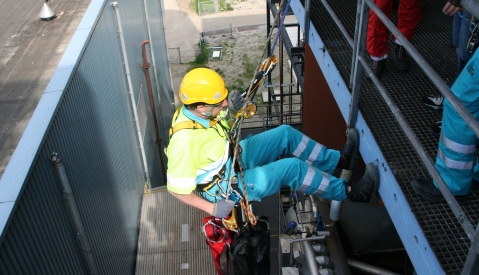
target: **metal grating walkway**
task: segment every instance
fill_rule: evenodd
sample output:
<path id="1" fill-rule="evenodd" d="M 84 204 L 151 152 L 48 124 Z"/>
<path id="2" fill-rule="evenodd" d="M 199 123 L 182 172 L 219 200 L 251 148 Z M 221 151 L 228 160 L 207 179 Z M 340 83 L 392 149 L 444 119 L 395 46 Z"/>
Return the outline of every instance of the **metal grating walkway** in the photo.
<path id="1" fill-rule="evenodd" d="M 417 196 L 410 185 L 411 180 L 416 177 L 428 177 L 427 171 L 388 107 L 372 82 L 364 78 L 361 86 L 360 109 L 391 168 L 409 204 L 444 271 L 448 274 L 459 274 L 464 266 L 470 244 L 469 239 L 446 203 L 433 203 L 422 199 Z M 422 96 L 431 93 L 440 94 L 419 67 L 411 60 L 413 65 L 409 73 L 397 74 L 392 66 L 392 51 L 381 81 L 391 97 L 397 105 L 407 122 L 415 132 L 431 159 L 435 159 L 438 139 L 429 132 L 428 125 L 441 120 L 441 112 L 429 110 L 422 107 L 420 101 Z M 412 43 L 447 85 L 451 85 L 456 77 L 456 51 L 449 45 L 452 34 L 452 18 L 441 13 L 445 1 L 423 0 L 422 4 L 423 16 Z M 346 83 L 349 82 L 352 50 L 320 1 L 312 1 L 311 19 Z M 353 38 L 354 32 L 357 2 L 352 0 L 328 2 Z M 476 187 L 472 192 L 468 202 L 463 208 L 474 226 L 479 220 L 478 206 L 479 202 L 479 191 Z M 396 21 L 396 11 L 393 11 L 392 22 Z"/>
<path id="2" fill-rule="evenodd" d="M 206 243 L 204 235 L 202 231 L 203 219 L 207 214 L 202 211 L 181 203 L 166 191 L 166 186 L 155 189 L 154 193 L 145 194 L 143 198 L 138 243 L 136 274 L 200 274 L 216 274 L 215 266 L 213 262 L 213 257 L 209 247 Z"/>

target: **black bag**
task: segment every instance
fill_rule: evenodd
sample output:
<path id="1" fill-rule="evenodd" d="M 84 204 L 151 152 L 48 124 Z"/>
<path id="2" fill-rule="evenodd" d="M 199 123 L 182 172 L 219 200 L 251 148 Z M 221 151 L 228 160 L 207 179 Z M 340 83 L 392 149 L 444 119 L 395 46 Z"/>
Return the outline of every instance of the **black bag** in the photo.
<path id="1" fill-rule="evenodd" d="M 266 217 L 263 216 L 258 220 L 256 225 L 247 224 L 241 229 L 235 237 L 231 246 L 230 255 L 230 264 L 233 266 L 229 268 L 233 275 L 254 275 L 252 274 L 262 275 L 270 273 L 270 238 L 269 225 Z"/>

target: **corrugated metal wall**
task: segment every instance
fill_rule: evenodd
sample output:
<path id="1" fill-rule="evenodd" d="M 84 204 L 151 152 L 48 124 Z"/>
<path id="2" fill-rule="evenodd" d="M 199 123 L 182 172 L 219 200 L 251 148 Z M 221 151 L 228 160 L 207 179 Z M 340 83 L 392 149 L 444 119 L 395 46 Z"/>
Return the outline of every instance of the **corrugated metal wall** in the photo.
<path id="1" fill-rule="evenodd" d="M 43 137 L 32 163 L 22 164 L 31 166 L 8 222 L 1 235 L 0 252 L 0 274 L 84 274 L 90 271 L 77 237 L 77 232 L 63 197 L 63 190 L 51 160 L 52 152 L 56 152 L 63 161 L 86 233 L 91 246 L 95 262 L 101 274 L 134 274 L 141 201 L 146 179 L 134 119 L 124 65 L 115 12 L 110 2 L 93 0 L 71 43 L 84 39 L 85 45 L 69 45 L 81 49 L 72 74 L 61 74 L 68 65 L 68 56 L 62 59 L 50 86 L 58 85 L 55 81 L 66 83 L 61 93 L 50 117 L 36 117 L 46 113 L 36 112 L 30 123 L 41 120 L 50 122 L 46 132 L 35 132 L 34 125 L 28 125 L 27 130 Z M 154 50 L 155 60 L 148 56 L 151 65 L 156 64 L 157 70 L 150 69 L 162 139 L 166 140 L 173 107 L 160 1 L 125 0 L 117 1 L 120 13 L 133 91 L 143 137 L 148 169 L 152 186 L 159 186 L 164 184 L 158 147 L 154 142 L 156 138 L 144 72 L 141 45 L 142 41 L 150 39 Z M 150 23 L 150 38 L 145 13 L 145 6 Z M 82 28 L 90 22 L 91 30 Z M 17 156 L 22 153 L 22 141 Z M 15 165 L 9 165 L 7 169 L 15 169 Z M 44 97 L 49 95 L 48 89 Z"/>
<path id="2" fill-rule="evenodd" d="M 174 101 L 173 92 L 171 86 L 169 70 L 162 69 L 157 65 L 156 75 L 158 80 L 156 83 L 158 85 L 157 89 L 159 102 L 157 102 L 157 110 L 158 122 L 160 126 L 160 132 L 162 140 L 166 143 L 168 140 L 168 132 L 171 122 L 174 109 Z M 158 14 L 165 10 L 162 5 L 164 1 L 152 0 L 148 0 L 148 6 L 147 13 L 150 30 L 150 37 L 154 52 L 154 60 L 155 64 L 167 64 L 168 60 L 167 47 L 164 28 L 163 16 L 158 16 Z"/>

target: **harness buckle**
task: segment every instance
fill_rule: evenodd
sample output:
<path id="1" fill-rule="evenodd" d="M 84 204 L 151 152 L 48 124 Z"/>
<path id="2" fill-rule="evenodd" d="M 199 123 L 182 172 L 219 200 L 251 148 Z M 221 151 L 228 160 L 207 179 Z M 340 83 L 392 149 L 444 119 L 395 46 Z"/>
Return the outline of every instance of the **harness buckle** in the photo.
<path id="1" fill-rule="evenodd" d="M 240 201 L 243 199 L 241 195 L 236 190 L 232 190 L 229 195 L 229 199 L 235 202 L 235 205 L 239 205 Z"/>
<path id="2" fill-rule="evenodd" d="M 478 48 L 479 42 L 478 40 L 479 32 L 478 24 L 475 24 L 475 26 L 468 41 L 467 48 L 468 52 L 473 53 L 474 53 L 477 48 Z"/>
<path id="3" fill-rule="evenodd" d="M 219 199 L 225 199 L 226 197 L 227 192 L 226 191 L 221 184 L 223 182 L 228 182 L 224 175 L 226 169 L 223 167 L 213 178 L 212 182 L 208 184 L 203 188 L 200 188 L 199 191 L 205 193 L 214 198 Z M 218 186 L 218 191 L 217 189 L 216 194 L 212 194 L 209 190 L 211 189 L 216 185 Z"/>

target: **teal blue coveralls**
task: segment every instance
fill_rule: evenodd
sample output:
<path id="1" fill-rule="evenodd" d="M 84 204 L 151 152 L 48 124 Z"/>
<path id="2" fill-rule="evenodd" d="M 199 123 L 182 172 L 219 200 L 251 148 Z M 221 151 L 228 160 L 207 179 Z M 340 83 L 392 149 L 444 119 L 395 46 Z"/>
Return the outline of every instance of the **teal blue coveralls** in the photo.
<path id="1" fill-rule="evenodd" d="M 447 99 L 444 103 L 442 126 L 441 136 L 439 142 L 435 166 L 453 195 L 467 195 L 470 191 L 472 181 L 473 177 L 479 180 L 479 166 L 474 163 L 476 157 L 475 152 L 478 139 L 474 133 L 460 116 Z M 479 117 L 479 52 L 477 49 L 475 53 L 465 66 L 452 86 L 451 90 L 478 121 Z"/>

